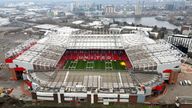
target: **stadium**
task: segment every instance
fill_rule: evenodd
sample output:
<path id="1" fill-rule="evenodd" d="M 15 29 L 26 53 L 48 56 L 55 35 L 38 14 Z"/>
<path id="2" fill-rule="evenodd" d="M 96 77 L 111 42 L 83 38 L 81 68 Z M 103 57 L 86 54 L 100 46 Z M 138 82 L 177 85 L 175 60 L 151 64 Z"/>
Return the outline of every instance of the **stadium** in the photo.
<path id="1" fill-rule="evenodd" d="M 165 86 L 165 82 L 169 84 L 174 84 L 177 80 L 178 73 L 180 69 L 181 60 L 185 55 L 174 46 L 163 40 L 154 41 L 148 37 L 148 32 L 151 28 L 124 27 L 120 29 L 103 31 L 99 30 L 96 31 L 76 29 L 68 27 L 53 27 L 46 31 L 44 38 L 37 40 L 31 39 L 27 41 L 6 53 L 6 62 L 9 66 L 13 80 L 25 80 L 31 88 L 32 99 L 37 100 L 53 101 L 58 103 L 71 102 L 83 102 L 108 104 L 112 102 L 120 102 L 143 103 L 148 96 L 161 94 L 164 90 Z M 129 31 L 125 33 L 121 31 Z"/>

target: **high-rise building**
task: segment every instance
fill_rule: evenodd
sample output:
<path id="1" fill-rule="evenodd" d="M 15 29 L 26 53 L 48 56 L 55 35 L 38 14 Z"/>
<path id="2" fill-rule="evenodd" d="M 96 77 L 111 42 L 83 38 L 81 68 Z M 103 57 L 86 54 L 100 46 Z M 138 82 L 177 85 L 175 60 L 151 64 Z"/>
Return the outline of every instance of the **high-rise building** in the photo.
<path id="1" fill-rule="evenodd" d="M 70 9 L 69 9 L 72 13 L 74 10 L 74 2 L 70 3 L 70 7 L 69 5 Z"/>
<path id="2" fill-rule="evenodd" d="M 105 15 L 114 15 L 115 13 L 115 7 L 113 5 L 109 5 L 105 7 Z"/>
<path id="3" fill-rule="evenodd" d="M 102 10 L 102 4 L 99 4 L 96 6 L 97 10 Z"/>
<path id="4" fill-rule="evenodd" d="M 129 3 L 130 5 L 129 0 L 127 0 L 126 3 L 126 9 L 128 12 L 129 8 Z"/>
<path id="5" fill-rule="evenodd" d="M 139 16 L 138 17 L 142 15 L 142 7 L 140 1 L 141 0 L 137 0 L 136 6 L 135 9 L 135 16 Z"/>
<path id="6" fill-rule="evenodd" d="M 192 0 L 185 0 L 185 5 L 191 7 L 192 7 Z"/>
<path id="7" fill-rule="evenodd" d="M 80 0 L 74 0 L 74 10 L 80 9 L 79 8 L 80 5 L 79 1 Z"/>
<path id="8" fill-rule="evenodd" d="M 129 0 L 126 1 L 125 10 L 125 14 L 127 15 L 130 7 L 129 6 Z"/>

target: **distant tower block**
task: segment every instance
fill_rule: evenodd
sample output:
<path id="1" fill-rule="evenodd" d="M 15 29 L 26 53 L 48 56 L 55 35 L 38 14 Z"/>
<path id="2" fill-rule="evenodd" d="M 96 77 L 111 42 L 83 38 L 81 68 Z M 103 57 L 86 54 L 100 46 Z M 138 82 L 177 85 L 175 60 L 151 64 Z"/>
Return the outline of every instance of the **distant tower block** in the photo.
<path id="1" fill-rule="evenodd" d="M 135 16 L 137 17 L 141 17 L 142 13 L 142 9 L 141 5 L 140 0 L 137 0 L 137 3 L 135 9 Z"/>
<path id="2" fill-rule="evenodd" d="M 127 15 L 129 10 L 129 0 L 126 0 L 125 11 L 126 16 Z"/>
<path id="3" fill-rule="evenodd" d="M 115 14 L 115 7 L 113 5 L 109 5 L 105 7 L 105 15 L 110 15 L 108 16 L 113 15 Z"/>
<path id="4" fill-rule="evenodd" d="M 127 0 L 126 3 L 126 10 L 128 10 L 129 6 L 129 0 Z"/>

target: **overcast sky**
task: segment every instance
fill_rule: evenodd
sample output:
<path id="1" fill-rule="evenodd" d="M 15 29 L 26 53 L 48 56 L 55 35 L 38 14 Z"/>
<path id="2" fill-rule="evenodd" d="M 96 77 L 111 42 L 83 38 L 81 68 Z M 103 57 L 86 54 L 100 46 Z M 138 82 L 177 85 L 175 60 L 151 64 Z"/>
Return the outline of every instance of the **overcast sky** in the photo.
<path id="1" fill-rule="evenodd" d="M 128 0 L 0 0 L 0 3 L 15 2 L 19 2 L 23 1 L 28 2 L 32 1 L 40 3 L 38 2 L 57 2 L 55 1 L 60 2 L 64 2 L 79 1 L 81 4 L 81 2 L 84 3 L 85 1 L 97 3 L 106 4 L 123 4 Z"/>
<path id="2" fill-rule="evenodd" d="M 61 1 L 65 2 L 74 1 L 81 1 L 79 2 L 84 1 L 93 1 L 93 2 L 97 1 L 102 2 L 107 2 L 105 1 L 110 2 L 114 2 L 127 1 L 125 0 L 0 0 L 2 2 L 7 2 L 14 1 L 12 2 L 19 1 L 44 1 L 45 2 L 50 1 L 48 2 L 53 1 Z"/>
<path id="3" fill-rule="evenodd" d="M 57 2 L 55 1 L 61 2 L 65 2 L 78 1 L 84 3 L 86 1 L 98 3 L 107 4 L 123 4 L 127 1 L 135 2 L 137 0 L 0 0 L 0 3 L 9 2 L 18 2 L 25 1 L 26 2 L 33 1 L 37 3 L 42 2 L 46 2 L 44 3 L 49 2 L 47 3 L 52 2 Z M 145 1 L 145 3 L 149 2 L 150 1 L 154 1 L 152 2 L 157 1 L 183 1 L 181 0 L 139 0 L 142 1 L 140 2 Z"/>

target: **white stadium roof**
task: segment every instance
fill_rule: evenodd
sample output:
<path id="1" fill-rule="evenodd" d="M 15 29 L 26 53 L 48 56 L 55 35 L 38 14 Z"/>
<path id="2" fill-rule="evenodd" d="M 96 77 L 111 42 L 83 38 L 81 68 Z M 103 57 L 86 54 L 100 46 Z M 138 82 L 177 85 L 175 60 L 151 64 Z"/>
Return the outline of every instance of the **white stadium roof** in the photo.
<path id="1" fill-rule="evenodd" d="M 34 40 L 29 40 L 12 50 L 8 51 L 7 58 L 11 55 L 17 55 L 17 51 L 26 50 L 17 57 L 12 62 L 20 66 L 26 67 L 29 73 L 27 78 L 36 83 L 41 87 L 37 87 L 36 91 L 51 91 L 55 89 L 61 90 L 64 86 L 65 89 L 70 88 L 67 92 L 73 92 L 73 89 L 79 89 L 79 87 L 77 86 L 84 87 L 81 91 L 86 92 L 88 88 L 96 88 L 101 91 L 108 92 L 113 88 L 115 90 L 124 91 L 124 93 L 132 93 L 130 89 L 132 89 L 141 85 L 152 87 L 158 85 L 162 83 L 162 76 L 160 73 L 165 69 L 169 69 L 170 65 L 175 67 L 180 63 L 183 53 L 176 48 L 174 46 L 163 40 L 155 41 L 151 39 L 146 35 L 145 31 L 139 30 L 134 30 L 137 32 L 132 32 L 128 34 L 121 34 L 114 31 L 108 31 L 102 32 L 73 29 L 69 27 L 61 27 L 63 28 L 56 27 L 58 28 L 51 29 L 49 33 L 43 38 L 38 41 Z M 70 71 L 59 69 L 57 67 L 61 61 L 63 55 L 67 49 L 94 49 L 125 50 L 126 53 L 132 66 L 132 69 L 121 72 L 112 71 L 106 72 L 102 72 L 82 71 L 78 72 L 74 71 Z"/>
<path id="2" fill-rule="evenodd" d="M 157 66 L 158 65 L 172 63 L 180 61 L 182 56 L 183 56 L 183 53 L 173 46 L 165 41 L 162 40 L 152 44 L 140 45 L 136 46 L 126 49 L 126 52 L 129 57 L 131 60 L 133 67 L 137 70 L 142 70 L 146 68 L 151 68 L 151 70 L 156 70 Z"/>
<path id="3" fill-rule="evenodd" d="M 101 34 L 96 34 L 92 32 L 88 31 L 77 31 L 77 29 L 72 29 L 68 27 L 65 27 L 57 29 L 57 32 L 53 32 L 48 35 L 48 36 L 41 40 L 39 41 L 43 42 L 43 41 L 47 44 L 58 45 L 63 47 L 67 47 L 71 49 L 123 49 L 123 48 L 132 46 L 144 44 L 148 44 L 155 43 L 155 41 L 149 38 L 144 36 L 145 35 L 144 32 L 140 31 L 130 34 L 122 34 L 110 32 Z M 75 32 L 77 33 L 74 33 Z"/>
<path id="4" fill-rule="evenodd" d="M 51 67 L 54 68 L 64 53 L 66 49 L 125 49 L 126 52 L 131 61 L 134 68 L 139 69 L 144 69 L 150 67 L 155 70 L 158 64 L 172 63 L 180 60 L 180 59 L 182 55 L 183 54 L 170 44 L 164 41 L 161 41 L 157 42 L 147 37 L 143 31 L 138 31 L 135 33 L 125 34 L 121 34 L 112 32 L 102 33 L 103 32 L 98 33 L 90 31 L 80 30 L 74 29 L 67 27 L 61 27 L 63 28 L 58 28 L 53 31 L 46 36 L 45 38 L 41 39 L 33 46 L 26 51 L 14 60 L 17 60 L 15 61 L 27 62 L 34 65 Z"/>

